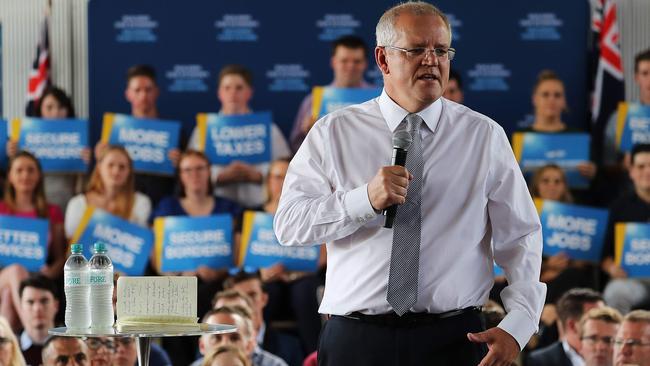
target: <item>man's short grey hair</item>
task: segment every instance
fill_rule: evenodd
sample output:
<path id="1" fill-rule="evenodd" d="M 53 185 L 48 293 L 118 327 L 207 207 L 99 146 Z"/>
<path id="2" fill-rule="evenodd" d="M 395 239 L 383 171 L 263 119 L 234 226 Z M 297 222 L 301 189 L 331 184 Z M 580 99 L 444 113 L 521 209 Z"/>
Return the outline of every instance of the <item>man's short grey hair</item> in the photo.
<path id="1" fill-rule="evenodd" d="M 385 46 L 394 45 L 398 39 L 398 30 L 396 30 L 395 25 L 398 17 L 404 13 L 409 13 L 417 16 L 426 15 L 435 15 L 440 17 L 447 26 L 451 42 L 451 27 L 448 18 L 441 10 L 429 3 L 417 1 L 399 4 L 387 10 L 381 17 L 376 27 L 376 38 L 377 46 Z"/>

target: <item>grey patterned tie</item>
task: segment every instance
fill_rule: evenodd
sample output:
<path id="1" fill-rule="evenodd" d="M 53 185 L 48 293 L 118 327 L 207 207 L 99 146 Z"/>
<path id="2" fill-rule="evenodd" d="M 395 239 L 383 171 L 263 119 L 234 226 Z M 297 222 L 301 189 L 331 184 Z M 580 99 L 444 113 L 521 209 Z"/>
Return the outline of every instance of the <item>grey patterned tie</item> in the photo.
<path id="1" fill-rule="evenodd" d="M 410 114 L 405 117 L 408 129 L 412 137 L 412 143 L 408 151 L 406 162 L 406 168 L 414 176 L 409 184 L 405 203 L 398 206 L 393 229 L 393 237 L 387 294 L 387 300 L 397 314 L 401 316 L 409 310 L 416 302 L 418 294 L 418 277 L 421 231 L 421 195 L 423 168 L 423 161 L 422 146 L 420 134 L 420 127 L 423 121 L 421 117 L 416 114 Z"/>

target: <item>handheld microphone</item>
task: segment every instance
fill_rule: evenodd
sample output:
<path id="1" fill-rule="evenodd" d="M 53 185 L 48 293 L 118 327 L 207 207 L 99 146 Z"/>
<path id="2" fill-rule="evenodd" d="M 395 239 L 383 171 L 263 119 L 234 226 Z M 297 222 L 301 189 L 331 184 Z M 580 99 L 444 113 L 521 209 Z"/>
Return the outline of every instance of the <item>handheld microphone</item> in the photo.
<path id="1" fill-rule="evenodd" d="M 412 141 L 411 134 L 407 131 L 402 129 L 395 132 L 393 136 L 393 148 L 392 165 L 405 166 L 406 163 L 407 151 Z M 392 228 L 397 209 L 397 205 L 393 205 L 383 210 L 383 214 L 385 218 L 384 227 L 387 228 Z"/>

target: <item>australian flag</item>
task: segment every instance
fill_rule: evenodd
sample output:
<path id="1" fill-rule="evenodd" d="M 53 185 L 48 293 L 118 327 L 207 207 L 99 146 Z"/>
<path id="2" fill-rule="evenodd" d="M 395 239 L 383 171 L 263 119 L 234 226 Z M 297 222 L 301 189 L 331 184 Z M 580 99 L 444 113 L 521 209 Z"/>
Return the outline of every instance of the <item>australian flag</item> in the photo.
<path id="1" fill-rule="evenodd" d="M 46 15 L 41 26 L 40 36 L 35 58 L 30 71 L 29 76 L 27 95 L 26 115 L 30 117 L 34 115 L 40 99 L 45 89 L 50 83 L 50 60 L 49 37 L 49 16 Z"/>

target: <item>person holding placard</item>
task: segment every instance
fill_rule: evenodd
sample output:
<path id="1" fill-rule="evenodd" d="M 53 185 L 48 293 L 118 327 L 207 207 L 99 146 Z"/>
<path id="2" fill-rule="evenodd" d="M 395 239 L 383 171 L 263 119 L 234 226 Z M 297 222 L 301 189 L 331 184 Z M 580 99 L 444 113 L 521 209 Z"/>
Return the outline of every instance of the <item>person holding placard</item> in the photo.
<path id="1" fill-rule="evenodd" d="M 47 244 L 47 257 L 46 264 L 39 270 L 42 274 L 53 280 L 62 279 L 64 263 L 66 259 L 65 239 L 63 233 L 63 215 L 61 209 L 57 206 L 48 202 L 44 190 L 44 183 L 43 174 L 38 160 L 29 152 L 19 151 L 10 160 L 8 166 L 8 175 L 3 198 L 0 202 L 0 215 L 8 215 L 29 218 L 44 218 L 49 220 L 49 236 Z M 13 264 L 0 270 L 0 313 L 15 327 L 19 324 L 19 283 L 28 277 L 27 269 L 18 264 Z"/>
<path id="2" fill-rule="evenodd" d="M 211 165 L 211 179 L 215 185 L 215 194 L 235 201 L 244 207 L 253 207 L 261 205 L 264 201 L 263 184 L 264 177 L 268 170 L 269 162 L 250 164 L 240 161 L 234 161 L 227 165 Z M 249 103 L 253 95 L 253 83 L 251 71 L 240 65 L 227 65 L 221 69 L 218 79 L 218 98 L 221 103 L 220 115 L 228 116 L 235 115 L 244 115 L 252 113 Z M 281 131 L 275 123 L 271 123 L 271 161 L 276 159 L 289 157 L 291 152 Z M 199 145 L 197 128 L 192 133 L 188 146 L 192 149 L 197 149 Z"/>
<path id="3" fill-rule="evenodd" d="M 83 175 L 79 174 L 71 174 L 52 173 L 44 175 L 44 185 L 45 193 L 50 201 L 63 209 L 71 197 L 76 194 L 80 193 L 83 182 Z M 51 86 L 44 91 L 35 111 L 34 117 L 50 120 L 75 118 L 75 111 L 70 97 L 61 89 Z M 8 140 L 6 144 L 7 156 L 11 159 L 18 151 L 18 143 L 15 141 Z M 90 149 L 87 148 L 82 150 L 81 157 L 87 164 L 90 160 Z"/>

